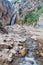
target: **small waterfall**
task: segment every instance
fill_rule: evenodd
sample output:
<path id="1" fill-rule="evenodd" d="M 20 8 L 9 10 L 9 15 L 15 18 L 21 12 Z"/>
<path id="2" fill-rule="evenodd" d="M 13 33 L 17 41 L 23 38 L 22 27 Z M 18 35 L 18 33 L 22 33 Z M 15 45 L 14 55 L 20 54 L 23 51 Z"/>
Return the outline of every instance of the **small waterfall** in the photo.
<path id="1" fill-rule="evenodd" d="M 10 23 L 10 25 L 14 25 L 16 21 L 16 15 L 15 15 L 13 16 L 12 17 Z"/>

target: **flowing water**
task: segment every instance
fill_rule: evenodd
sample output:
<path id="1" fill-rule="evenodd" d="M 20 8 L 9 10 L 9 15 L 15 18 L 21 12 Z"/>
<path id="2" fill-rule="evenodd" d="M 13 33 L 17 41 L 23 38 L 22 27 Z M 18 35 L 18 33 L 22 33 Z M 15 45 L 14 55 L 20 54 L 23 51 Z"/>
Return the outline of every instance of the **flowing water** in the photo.
<path id="1" fill-rule="evenodd" d="M 27 56 L 21 58 L 18 58 L 18 60 L 16 60 L 17 62 L 14 62 L 13 65 L 43 65 L 43 63 L 42 64 L 40 64 L 40 61 L 37 60 L 35 56 L 35 49 L 37 48 L 38 45 L 38 42 L 32 40 L 30 35 L 25 35 L 23 37 L 27 39 L 26 43 L 29 49 Z M 43 25 L 38 25 L 38 24 L 35 26 L 35 28 L 43 28 Z M 11 25 L 13 25 L 14 23 L 13 19 Z M 41 20 L 40 20 L 41 21 Z M 40 22 L 41 23 L 41 22 Z"/>
<path id="2" fill-rule="evenodd" d="M 9 65 L 43 65 L 43 64 L 40 64 L 40 60 L 39 62 L 35 56 L 35 49 L 37 49 L 38 43 L 38 42 L 32 40 L 30 35 L 24 35 L 23 37 L 27 39 L 26 43 L 28 48 L 29 48 L 28 54 L 24 57 L 19 58 L 21 57 L 16 58 L 15 56 L 13 63 Z"/>
<path id="3" fill-rule="evenodd" d="M 34 41 L 31 41 L 31 36 L 27 35 L 23 37 L 27 38 L 27 40 L 26 44 L 28 45 L 29 51 L 27 56 L 22 58 L 21 59 L 22 62 L 18 64 L 21 65 L 43 65 L 43 63 L 40 64 L 40 61 L 37 60 L 34 55 L 35 54 L 35 50 L 33 49 L 36 49 L 38 45 L 38 42 Z M 39 22 L 38 20 L 36 27 L 35 25 L 35 28 L 43 28 L 43 15 L 41 14 L 39 18 Z"/>
<path id="4" fill-rule="evenodd" d="M 20 63 L 19 61 L 19 65 L 39 65 L 39 64 L 35 58 L 34 53 L 35 55 L 35 50 L 34 50 L 37 46 L 38 43 L 35 41 L 31 41 L 31 36 L 27 35 L 23 37 L 25 37 L 27 38 L 27 39 L 26 43 L 29 49 L 28 55 L 24 57 L 22 57 Z"/>
<path id="5" fill-rule="evenodd" d="M 10 25 L 14 25 L 16 21 L 16 15 L 12 16 L 12 18 L 10 22 Z"/>

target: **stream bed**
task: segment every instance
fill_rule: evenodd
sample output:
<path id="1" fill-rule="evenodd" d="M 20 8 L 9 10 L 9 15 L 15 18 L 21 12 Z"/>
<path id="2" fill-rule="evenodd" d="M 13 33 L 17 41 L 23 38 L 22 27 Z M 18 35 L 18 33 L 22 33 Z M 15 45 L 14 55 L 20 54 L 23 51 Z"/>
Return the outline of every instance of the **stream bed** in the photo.
<path id="1" fill-rule="evenodd" d="M 36 57 L 35 55 L 36 51 L 34 50 L 38 48 L 38 42 L 37 41 L 33 41 L 31 38 L 31 35 L 27 34 L 25 35 L 20 35 L 23 37 L 27 39 L 25 43 L 26 43 L 26 44 L 29 49 L 28 54 L 24 57 L 16 57 L 18 58 L 15 57 L 13 62 L 9 64 L 12 65 L 43 65 L 43 61 L 42 62 L 39 60 L 43 60 L 43 59 L 43 58 L 39 57 Z"/>
<path id="2" fill-rule="evenodd" d="M 35 53 L 35 52 L 34 48 L 35 50 L 38 44 L 36 41 L 32 41 L 30 37 L 32 36 L 27 35 L 23 37 L 25 37 L 27 38 L 27 39 L 26 43 L 29 49 L 28 55 L 24 57 L 21 58 L 21 63 L 18 64 L 21 65 L 40 65 L 36 59 L 34 55 Z"/>
<path id="3" fill-rule="evenodd" d="M 40 61 L 37 60 L 35 56 L 35 49 L 37 48 L 38 44 L 38 42 L 34 41 L 31 40 L 31 36 L 29 35 L 24 35 L 26 36 L 22 36 L 27 39 L 26 43 L 28 48 L 29 48 L 28 54 L 24 57 L 20 57 L 16 58 L 15 59 L 10 65 L 43 65 L 43 64 L 40 64 Z"/>
<path id="4" fill-rule="evenodd" d="M 43 58 L 40 57 L 36 58 L 35 55 L 35 48 L 36 50 L 38 46 L 38 42 L 37 41 L 33 41 L 31 40 L 31 36 L 29 35 L 27 35 L 23 37 L 27 38 L 27 42 L 26 43 L 29 49 L 28 55 L 25 57 L 21 58 L 21 60 L 22 62 L 18 64 L 21 65 L 43 65 L 43 61 L 42 62 L 37 60 L 41 59 L 40 60 L 42 59 L 43 60 Z M 39 18 L 39 22 L 38 20 L 36 27 L 35 25 L 35 28 L 39 28 L 37 29 L 42 28 L 43 30 L 43 18 L 42 13 Z"/>
<path id="5" fill-rule="evenodd" d="M 15 57 L 14 55 L 13 58 L 12 62 L 8 62 L 8 63 L 6 62 L 5 63 L 7 63 L 7 64 L 1 64 L 1 65 L 43 65 L 43 58 L 41 59 L 41 57 L 38 57 L 34 55 L 36 54 L 36 51 L 38 47 L 38 42 L 31 39 L 31 35 L 28 34 L 27 31 L 23 27 L 20 27 L 21 26 L 16 25 L 13 27 L 10 26 L 11 29 L 9 30 L 9 34 L 7 35 L 8 41 L 10 38 L 9 37 L 11 37 L 12 39 L 14 39 L 14 35 L 15 35 L 15 37 L 17 37 L 16 40 L 18 40 L 19 36 L 18 35 L 20 35 L 21 38 L 23 38 L 23 39 L 26 38 L 25 44 L 26 44 L 27 48 L 29 49 L 27 55 L 25 57 Z M 4 36 L 6 36 L 6 34 L 5 35 L 2 35 L 4 39 Z M 11 31 L 13 31 L 13 33 L 10 33 Z M 42 60 L 42 62 L 40 60 Z M 18 28 L 16 29 L 16 28 Z M 8 37 L 8 36 L 10 36 Z M 14 41 L 13 42 L 14 43 Z M 17 26 L 18 26 L 18 27 Z M 7 56 L 7 55 L 6 55 Z"/>

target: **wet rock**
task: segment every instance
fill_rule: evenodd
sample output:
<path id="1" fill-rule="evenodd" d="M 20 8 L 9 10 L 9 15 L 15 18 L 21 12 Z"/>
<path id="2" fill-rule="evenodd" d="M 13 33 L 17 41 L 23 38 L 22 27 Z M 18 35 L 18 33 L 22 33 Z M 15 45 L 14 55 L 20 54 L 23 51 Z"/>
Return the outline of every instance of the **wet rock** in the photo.
<path id="1" fill-rule="evenodd" d="M 24 64 L 25 65 L 32 65 L 28 62 L 25 62 L 21 63 L 18 64 L 22 65 Z"/>
<path id="2" fill-rule="evenodd" d="M 31 63 L 32 64 L 34 64 L 34 59 L 32 58 L 25 57 L 25 60 Z"/>
<path id="3" fill-rule="evenodd" d="M 36 40 L 37 40 L 36 36 L 32 36 L 31 39 Z"/>
<path id="4" fill-rule="evenodd" d="M 39 53 L 38 50 L 35 54 L 35 56 L 39 57 Z"/>
<path id="5" fill-rule="evenodd" d="M 20 37 L 16 37 L 15 36 L 14 41 L 21 42 L 22 43 L 26 41 L 26 38 L 23 38 L 19 36 Z"/>
<path id="6" fill-rule="evenodd" d="M 21 55 L 21 56 L 25 56 L 27 54 L 27 50 L 28 49 L 24 48 L 20 51 Z"/>

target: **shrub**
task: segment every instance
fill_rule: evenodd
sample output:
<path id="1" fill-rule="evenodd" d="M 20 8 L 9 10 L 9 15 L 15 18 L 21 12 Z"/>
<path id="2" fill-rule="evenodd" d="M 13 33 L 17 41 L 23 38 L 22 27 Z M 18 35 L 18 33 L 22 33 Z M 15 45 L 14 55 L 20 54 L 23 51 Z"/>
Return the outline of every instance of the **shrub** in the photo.
<path id="1" fill-rule="evenodd" d="M 23 14 L 22 13 L 22 9 L 20 7 L 19 9 L 19 15 Z"/>
<path id="2" fill-rule="evenodd" d="M 37 12 L 33 12 L 33 11 L 27 13 L 24 18 L 23 18 L 21 22 L 32 24 L 36 24 L 38 19 L 41 14 L 42 12 L 43 14 L 43 5 L 39 7 Z"/>
<path id="3" fill-rule="evenodd" d="M 38 14 L 33 12 L 28 12 L 30 13 L 26 14 L 25 19 L 24 21 L 32 24 L 37 21 L 38 17 Z"/>

